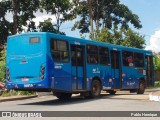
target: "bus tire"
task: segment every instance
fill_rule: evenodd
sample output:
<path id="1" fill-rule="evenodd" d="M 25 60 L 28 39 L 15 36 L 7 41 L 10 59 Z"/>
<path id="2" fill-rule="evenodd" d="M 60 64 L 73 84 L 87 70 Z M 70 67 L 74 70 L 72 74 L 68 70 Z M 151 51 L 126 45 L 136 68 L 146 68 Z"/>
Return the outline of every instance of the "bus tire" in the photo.
<path id="1" fill-rule="evenodd" d="M 54 94 L 58 99 L 63 100 L 67 100 L 71 99 L 72 93 L 54 93 Z"/>
<path id="2" fill-rule="evenodd" d="M 102 86 L 101 88 L 101 82 L 99 80 L 95 79 L 92 81 L 91 87 L 91 91 L 90 91 L 88 96 L 84 96 L 87 98 L 95 98 L 100 96 Z"/>
<path id="3" fill-rule="evenodd" d="M 108 90 L 110 91 L 106 91 L 111 95 L 115 95 L 116 91 L 112 90 Z"/>
<path id="4" fill-rule="evenodd" d="M 136 93 L 137 91 L 137 89 L 132 89 L 131 88 L 130 93 Z"/>
<path id="5" fill-rule="evenodd" d="M 145 90 L 145 83 L 142 79 L 139 84 L 139 89 L 137 90 L 137 94 L 143 94 Z"/>

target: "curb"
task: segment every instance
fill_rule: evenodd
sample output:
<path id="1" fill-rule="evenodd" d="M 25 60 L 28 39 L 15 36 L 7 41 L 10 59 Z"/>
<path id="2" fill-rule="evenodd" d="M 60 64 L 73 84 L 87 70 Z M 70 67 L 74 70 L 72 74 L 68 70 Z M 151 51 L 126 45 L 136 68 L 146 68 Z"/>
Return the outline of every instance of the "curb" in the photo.
<path id="1" fill-rule="evenodd" d="M 145 92 L 153 92 L 160 91 L 160 88 L 155 88 L 151 89 L 146 89 Z"/>
<path id="2" fill-rule="evenodd" d="M 149 100 L 151 101 L 155 101 L 160 102 L 160 92 L 153 92 L 152 94 L 152 91 L 149 95 Z"/>
<path id="3" fill-rule="evenodd" d="M 38 97 L 38 95 L 34 95 L 32 96 L 19 96 L 11 97 L 0 99 L 0 103 L 3 102 L 12 101 L 21 100 L 33 98 Z"/>

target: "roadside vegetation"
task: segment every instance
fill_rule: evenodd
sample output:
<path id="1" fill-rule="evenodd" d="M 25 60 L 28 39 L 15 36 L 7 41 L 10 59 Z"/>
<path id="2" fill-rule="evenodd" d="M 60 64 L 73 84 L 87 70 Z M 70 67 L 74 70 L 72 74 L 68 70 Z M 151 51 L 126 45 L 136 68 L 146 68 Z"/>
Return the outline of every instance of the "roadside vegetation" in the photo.
<path id="1" fill-rule="evenodd" d="M 160 81 L 155 81 L 154 87 L 156 88 L 160 88 Z"/>
<path id="2" fill-rule="evenodd" d="M 23 91 L 19 91 L 9 90 L 11 91 L 6 90 L 6 92 L 5 90 L 1 96 L 3 97 L 16 96 L 25 96 L 23 95 L 27 96 L 34 95 L 36 93 L 34 92 Z"/>
<path id="3" fill-rule="evenodd" d="M 160 87 L 160 52 L 158 53 L 154 53 L 154 63 L 155 77 L 155 81 L 156 79 L 154 86 L 155 87 Z"/>
<path id="4" fill-rule="evenodd" d="M 5 59 L 6 53 L 5 49 L 1 49 L 3 50 L 0 50 L 0 82 L 5 82 Z"/>

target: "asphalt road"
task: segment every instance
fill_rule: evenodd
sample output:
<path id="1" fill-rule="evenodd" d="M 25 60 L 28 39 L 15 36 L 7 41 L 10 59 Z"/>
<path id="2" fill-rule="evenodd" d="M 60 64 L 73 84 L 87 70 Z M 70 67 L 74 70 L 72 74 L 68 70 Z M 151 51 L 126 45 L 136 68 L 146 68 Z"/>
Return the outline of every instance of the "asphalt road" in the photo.
<path id="1" fill-rule="evenodd" d="M 125 96 L 125 94 L 119 94 L 115 96 L 112 96 L 107 94 L 103 94 L 99 97 L 101 98 L 91 99 L 84 99 L 83 97 L 77 96 L 73 96 L 71 100 L 63 101 L 59 100 L 55 97 L 51 95 L 40 96 L 36 98 L 27 99 L 23 100 L 13 101 L 4 102 L 0 103 L 0 111 L 160 111 L 160 102 L 156 102 L 150 101 L 147 99 L 131 99 L 127 97 L 128 98 L 124 99 L 121 97 L 118 96 Z M 129 97 L 133 98 L 133 96 L 137 97 L 136 94 L 126 94 L 126 96 L 131 96 Z M 152 118 L 136 118 L 137 119 L 136 120 L 140 119 L 141 120 L 146 119 L 144 120 L 149 120 Z M 74 119 L 76 118 L 70 118 L 68 117 L 64 120 L 67 120 Z M 99 117 L 98 119 L 105 119 L 107 118 Z M 145 93 L 144 97 L 149 94 L 147 93 Z M 118 119 L 112 117 L 109 119 Z M 94 117 L 92 120 L 97 119 L 97 118 Z M 57 120 L 57 118 L 49 118 L 51 119 L 55 119 Z M 83 120 L 82 119 L 78 117 L 77 119 Z M 154 118 L 154 120 L 158 119 L 160 118 Z M 128 119 L 126 118 L 119 118 L 122 119 Z M 88 117 L 84 119 L 90 119 Z M 128 118 L 131 119 L 136 119 L 134 118 Z M 139 97 L 143 97 L 143 96 L 139 96 Z M 45 118 L 40 118 L 43 119 Z"/>

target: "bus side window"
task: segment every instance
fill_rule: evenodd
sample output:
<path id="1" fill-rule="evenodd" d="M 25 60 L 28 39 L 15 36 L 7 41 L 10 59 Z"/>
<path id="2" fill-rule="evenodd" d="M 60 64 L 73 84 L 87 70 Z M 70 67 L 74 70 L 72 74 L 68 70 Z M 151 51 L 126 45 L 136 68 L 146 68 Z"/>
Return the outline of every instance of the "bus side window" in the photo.
<path id="1" fill-rule="evenodd" d="M 134 61 L 135 67 L 144 67 L 144 55 L 141 53 L 139 53 L 135 52 L 134 55 Z"/>
<path id="2" fill-rule="evenodd" d="M 99 60 L 100 64 L 105 65 L 109 65 L 110 64 L 109 57 L 109 49 L 106 47 L 99 47 Z"/>
<path id="3" fill-rule="evenodd" d="M 97 46 L 93 45 L 87 45 L 87 55 L 88 63 L 91 64 L 98 64 L 98 50 Z"/>
<path id="4" fill-rule="evenodd" d="M 50 42 L 50 49 L 52 57 L 55 62 L 69 62 L 69 58 L 68 45 L 67 41 L 59 40 L 55 39 L 51 39 Z"/>
<path id="5" fill-rule="evenodd" d="M 134 63 L 133 65 L 133 52 L 127 51 L 122 51 L 122 57 L 123 65 L 126 66 L 133 67 Z"/>

